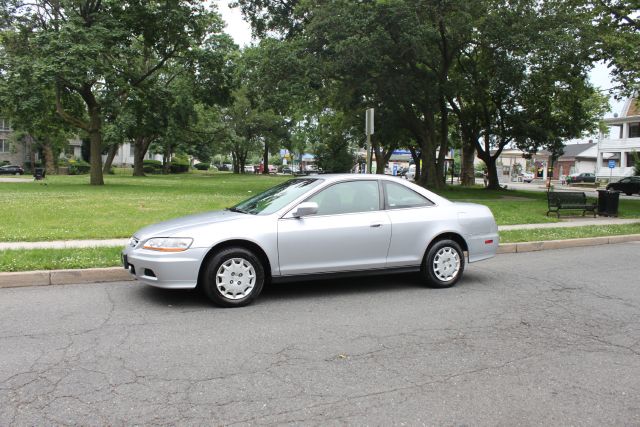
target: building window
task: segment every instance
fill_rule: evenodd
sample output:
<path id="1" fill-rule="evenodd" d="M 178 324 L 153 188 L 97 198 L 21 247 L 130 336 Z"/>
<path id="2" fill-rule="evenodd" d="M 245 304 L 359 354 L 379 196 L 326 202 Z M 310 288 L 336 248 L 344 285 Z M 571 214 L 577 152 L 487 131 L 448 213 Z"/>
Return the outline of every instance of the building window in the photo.
<path id="1" fill-rule="evenodd" d="M 0 139 L 0 153 L 6 153 L 10 152 L 10 146 L 9 141 L 4 139 Z"/>
<path id="2" fill-rule="evenodd" d="M 10 128 L 9 121 L 3 118 L 0 118 L 0 130 L 3 131 L 8 131 L 12 130 Z"/>
<path id="3" fill-rule="evenodd" d="M 640 123 L 629 123 L 629 138 L 639 138 L 640 136 Z"/>

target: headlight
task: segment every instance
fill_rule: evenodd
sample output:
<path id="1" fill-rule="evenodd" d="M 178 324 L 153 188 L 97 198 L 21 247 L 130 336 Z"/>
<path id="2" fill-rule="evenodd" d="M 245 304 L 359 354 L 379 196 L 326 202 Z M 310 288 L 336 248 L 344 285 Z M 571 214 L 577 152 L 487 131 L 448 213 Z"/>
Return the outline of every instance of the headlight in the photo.
<path id="1" fill-rule="evenodd" d="M 165 252 L 179 252 L 184 251 L 189 248 L 193 241 L 193 239 L 189 238 L 151 238 L 145 242 L 143 248 L 145 249 L 158 251 Z"/>

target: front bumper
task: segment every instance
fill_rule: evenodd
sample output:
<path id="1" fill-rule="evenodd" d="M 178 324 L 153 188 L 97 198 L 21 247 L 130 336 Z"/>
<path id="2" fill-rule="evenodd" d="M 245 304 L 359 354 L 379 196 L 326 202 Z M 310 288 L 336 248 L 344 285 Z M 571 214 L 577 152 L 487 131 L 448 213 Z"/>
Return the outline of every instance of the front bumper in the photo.
<path id="1" fill-rule="evenodd" d="M 126 247 L 122 253 L 123 265 L 135 279 L 151 286 L 168 289 L 192 289 L 197 286 L 198 276 L 201 264 L 209 248 L 190 248 L 182 252 L 165 253 L 130 247 Z"/>

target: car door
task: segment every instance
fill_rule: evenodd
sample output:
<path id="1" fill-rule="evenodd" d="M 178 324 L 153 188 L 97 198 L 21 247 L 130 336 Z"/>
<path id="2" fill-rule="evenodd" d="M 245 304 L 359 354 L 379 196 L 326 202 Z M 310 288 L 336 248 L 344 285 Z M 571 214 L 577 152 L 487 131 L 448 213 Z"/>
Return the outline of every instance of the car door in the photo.
<path id="1" fill-rule="evenodd" d="M 435 234 L 439 225 L 452 219 L 444 217 L 442 211 L 437 208 L 434 203 L 422 195 L 401 184 L 389 181 L 384 183 L 386 202 L 385 206 L 392 224 L 392 236 L 387 261 L 387 267 L 400 267 L 420 265 L 426 245 Z"/>
<path id="2" fill-rule="evenodd" d="M 377 180 L 352 180 L 354 181 L 339 182 L 323 189 L 305 201 L 318 203 L 318 214 L 293 219 L 289 213 L 278 221 L 278 249 L 281 276 L 377 269 L 385 267 L 391 232 L 390 221 L 382 206 L 379 186 Z"/>

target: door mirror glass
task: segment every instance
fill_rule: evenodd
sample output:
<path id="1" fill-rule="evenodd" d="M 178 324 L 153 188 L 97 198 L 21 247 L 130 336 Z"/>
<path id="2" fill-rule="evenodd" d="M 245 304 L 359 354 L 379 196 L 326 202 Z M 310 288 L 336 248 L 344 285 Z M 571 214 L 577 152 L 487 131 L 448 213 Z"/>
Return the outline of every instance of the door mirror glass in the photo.
<path id="1" fill-rule="evenodd" d="M 313 215 L 317 214 L 318 210 L 318 204 L 314 202 L 304 202 L 299 204 L 292 214 L 293 217 L 298 218 L 306 216 Z"/>

